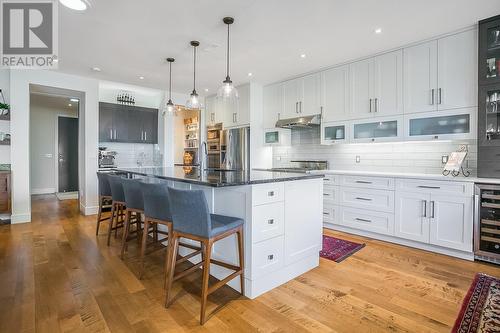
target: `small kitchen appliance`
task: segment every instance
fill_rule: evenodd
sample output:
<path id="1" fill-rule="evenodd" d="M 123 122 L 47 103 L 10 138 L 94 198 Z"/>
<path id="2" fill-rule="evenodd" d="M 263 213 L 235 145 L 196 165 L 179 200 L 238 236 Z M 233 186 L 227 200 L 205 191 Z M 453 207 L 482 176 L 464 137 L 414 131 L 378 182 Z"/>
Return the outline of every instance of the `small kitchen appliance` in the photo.
<path id="1" fill-rule="evenodd" d="M 101 170 L 102 167 L 103 169 L 116 168 L 115 161 L 115 157 L 116 159 L 117 152 L 113 151 L 108 151 L 106 147 L 99 147 L 98 162 L 98 166 Z"/>

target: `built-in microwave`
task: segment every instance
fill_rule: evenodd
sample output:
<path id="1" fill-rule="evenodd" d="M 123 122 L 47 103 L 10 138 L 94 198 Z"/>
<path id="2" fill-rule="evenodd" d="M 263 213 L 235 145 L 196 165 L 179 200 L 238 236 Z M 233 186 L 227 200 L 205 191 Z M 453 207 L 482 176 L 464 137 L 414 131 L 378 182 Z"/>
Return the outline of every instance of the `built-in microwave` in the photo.
<path id="1" fill-rule="evenodd" d="M 280 128 L 271 128 L 273 129 L 268 129 L 264 130 L 264 144 L 267 145 L 290 145 L 291 139 L 291 131 L 290 129 Z"/>
<path id="2" fill-rule="evenodd" d="M 207 140 L 207 149 L 209 153 L 212 152 L 219 152 L 220 150 L 220 140 L 218 139 L 214 139 L 212 140 Z"/>

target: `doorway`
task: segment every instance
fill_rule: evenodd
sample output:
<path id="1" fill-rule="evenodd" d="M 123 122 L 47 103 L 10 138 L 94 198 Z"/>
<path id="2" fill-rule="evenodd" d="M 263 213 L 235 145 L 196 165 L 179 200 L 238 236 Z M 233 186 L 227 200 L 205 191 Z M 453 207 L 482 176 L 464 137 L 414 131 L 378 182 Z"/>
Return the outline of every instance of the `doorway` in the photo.
<path id="1" fill-rule="evenodd" d="M 78 192 L 78 118 L 66 116 L 58 116 L 57 133 L 57 161 L 58 193 Z"/>

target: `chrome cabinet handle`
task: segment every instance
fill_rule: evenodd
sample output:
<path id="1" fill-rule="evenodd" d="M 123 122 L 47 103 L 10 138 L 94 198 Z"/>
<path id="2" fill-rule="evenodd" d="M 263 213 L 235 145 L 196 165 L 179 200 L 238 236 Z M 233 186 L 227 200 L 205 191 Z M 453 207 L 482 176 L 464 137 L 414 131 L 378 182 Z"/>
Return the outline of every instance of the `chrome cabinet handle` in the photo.
<path id="1" fill-rule="evenodd" d="M 372 113 L 372 100 L 370 97 L 369 102 L 369 112 Z"/>
<path id="2" fill-rule="evenodd" d="M 442 104 L 442 90 L 440 87 L 438 90 L 438 104 Z"/>
<path id="3" fill-rule="evenodd" d="M 272 254 L 271 254 L 267 256 L 268 260 L 273 260 L 274 259 L 274 255 Z"/>
<path id="4" fill-rule="evenodd" d="M 431 89 L 431 105 L 434 105 L 435 102 L 434 101 L 435 89 Z"/>
<path id="5" fill-rule="evenodd" d="M 331 215 L 327 212 L 323 212 L 323 215 Z"/>
<path id="6" fill-rule="evenodd" d="M 268 222 L 269 225 L 273 225 L 274 223 L 274 219 L 269 219 Z"/>
<path id="7" fill-rule="evenodd" d="M 422 200 L 423 202 L 423 217 L 427 217 L 427 202 L 426 200 Z"/>
<path id="8" fill-rule="evenodd" d="M 298 113 L 298 102 L 296 102 L 295 107 L 295 112 Z"/>
<path id="9" fill-rule="evenodd" d="M 323 193 L 323 196 L 329 196 L 331 195 L 327 193 Z"/>
<path id="10" fill-rule="evenodd" d="M 299 113 L 302 113 L 302 101 L 300 101 L 299 104 Z"/>
<path id="11" fill-rule="evenodd" d="M 117 139 L 116 128 L 114 131 L 114 139 L 116 140 Z"/>
<path id="12" fill-rule="evenodd" d="M 374 101 L 374 112 L 377 113 L 378 111 L 378 98 L 375 98 Z"/>
<path id="13" fill-rule="evenodd" d="M 372 184 L 372 182 L 366 181 L 362 181 L 359 180 L 355 181 L 356 183 L 365 184 Z"/>
<path id="14" fill-rule="evenodd" d="M 431 201 L 431 218 L 434 219 L 435 217 L 435 202 L 433 201 Z"/>
<path id="15" fill-rule="evenodd" d="M 438 186 L 431 186 L 419 185 L 418 188 L 431 189 L 440 189 L 440 187 Z"/>
<path id="16" fill-rule="evenodd" d="M 372 201 L 372 199 L 368 198 L 358 197 L 354 198 L 358 200 L 368 201 Z"/>
<path id="17" fill-rule="evenodd" d="M 275 192 L 273 191 L 269 191 L 268 194 L 268 196 L 272 197 L 273 195 L 274 197 Z"/>
<path id="18" fill-rule="evenodd" d="M 147 141 L 147 131 L 144 131 L 144 141 Z"/>
<path id="19" fill-rule="evenodd" d="M 110 140 L 114 139 L 113 138 L 113 130 L 114 129 L 110 128 Z"/>
<path id="20" fill-rule="evenodd" d="M 368 222 L 368 223 L 372 222 L 372 220 L 359 218 L 355 218 L 355 220 L 363 222 Z"/>

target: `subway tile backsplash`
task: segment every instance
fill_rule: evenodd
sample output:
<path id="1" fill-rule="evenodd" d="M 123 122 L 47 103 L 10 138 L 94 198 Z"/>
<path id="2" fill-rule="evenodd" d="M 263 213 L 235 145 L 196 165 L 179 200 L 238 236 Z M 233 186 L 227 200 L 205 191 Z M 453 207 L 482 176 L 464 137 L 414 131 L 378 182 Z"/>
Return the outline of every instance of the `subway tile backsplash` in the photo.
<path id="1" fill-rule="evenodd" d="M 103 142 L 98 145 L 101 147 L 107 147 L 107 151 L 116 151 L 117 153 L 115 160 L 115 164 L 119 167 L 127 168 L 127 167 L 150 166 L 162 166 L 162 157 L 160 153 L 159 146 L 155 144 L 129 143 Z"/>
<path id="2" fill-rule="evenodd" d="M 308 129 L 293 129 L 291 136 L 291 146 L 281 147 L 273 147 L 273 167 L 284 167 L 289 165 L 291 160 L 301 160 L 310 159 L 327 160 L 329 164 L 329 169 L 390 172 L 398 172 L 439 174 L 443 171 L 442 157 L 458 150 L 461 145 L 466 144 L 469 152 L 465 164 L 472 175 L 476 175 L 477 163 L 477 153 L 476 140 L 408 142 L 382 143 L 352 144 L 320 145 L 320 128 L 310 128 Z M 360 162 L 356 163 L 356 156 L 360 157 Z"/>

